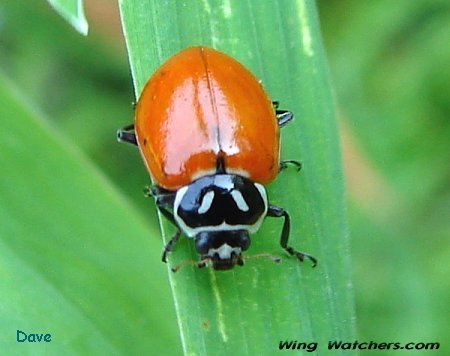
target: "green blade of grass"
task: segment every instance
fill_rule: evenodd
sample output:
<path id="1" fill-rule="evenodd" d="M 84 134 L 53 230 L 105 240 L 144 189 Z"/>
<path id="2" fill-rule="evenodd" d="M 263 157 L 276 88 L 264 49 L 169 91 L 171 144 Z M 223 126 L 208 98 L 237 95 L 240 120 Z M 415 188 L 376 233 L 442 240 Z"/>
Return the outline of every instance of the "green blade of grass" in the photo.
<path id="1" fill-rule="evenodd" d="M 83 3 L 82 0 L 47 0 L 50 5 L 67 21 L 80 33 L 85 36 L 87 35 L 89 26 L 84 13 Z"/>
<path id="2" fill-rule="evenodd" d="M 352 340 L 355 336 L 354 309 L 350 278 L 350 262 L 340 154 L 334 105 L 315 7 L 313 1 L 211 1 L 169 2 L 128 0 L 120 2 L 122 20 L 137 97 L 150 74 L 166 59 L 183 48 L 195 45 L 208 45 L 230 54 L 252 70 L 262 81 L 273 100 L 279 100 L 282 108 L 291 109 L 296 116 L 296 121 L 282 131 L 282 158 L 302 160 L 305 169 L 299 174 L 292 170 L 285 171 L 268 188 L 271 203 L 287 208 L 292 218 L 291 245 L 317 256 L 320 265 L 313 270 L 307 262 L 302 264 L 284 255 L 278 244 L 282 222 L 267 218 L 260 232 L 253 236 L 249 255 L 265 252 L 283 255 L 282 264 L 276 265 L 267 260 L 248 260 L 244 267 L 225 272 L 187 267 L 175 274 L 169 273 L 183 346 L 186 354 L 271 354 L 277 350 L 281 340 L 317 341 L 323 349 L 327 340 Z M 169 265 L 175 265 L 184 260 L 198 259 L 191 241 L 182 238 L 169 258 Z M 165 241 L 174 233 L 174 228 L 163 219 L 161 223 Z"/>
<path id="3" fill-rule="evenodd" d="M 59 135 L 38 115 L 27 107 L 8 81 L 0 75 L 0 110 L 1 126 L 0 154 L 2 169 L 0 184 L 0 311 L 0 343 L 3 354 L 35 353 L 50 354 L 141 354 L 150 349 L 158 353 L 179 351 L 176 336 L 171 325 L 172 305 L 159 259 L 161 250 L 158 239 L 151 239 L 144 223 L 108 181 L 72 146 Z M 29 333 L 50 333 L 53 340 L 49 344 L 17 343 L 16 329 Z"/>

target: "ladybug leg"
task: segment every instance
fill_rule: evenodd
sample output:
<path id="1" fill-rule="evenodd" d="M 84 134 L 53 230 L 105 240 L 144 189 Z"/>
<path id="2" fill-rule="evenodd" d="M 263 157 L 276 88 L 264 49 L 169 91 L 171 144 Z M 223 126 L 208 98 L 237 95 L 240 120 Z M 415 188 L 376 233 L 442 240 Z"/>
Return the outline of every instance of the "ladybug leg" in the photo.
<path id="1" fill-rule="evenodd" d="M 162 188 L 158 186 L 154 186 L 150 187 L 146 187 L 143 192 L 148 196 L 153 196 L 156 200 L 156 204 L 161 214 L 177 228 L 177 230 L 170 240 L 164 247 L 162 257 L 162 261 L 166 263 L 167 261 L 167 256 L 168 252 L 172 251 L 173 247 L 180 237 L 181 231 L 176 222 L 173 213 L 169 210 L 173 209 L 174 202 L 176 193 Z"/>
<path id="2" fill-rule="evenodd" d="M 278 123 L 278 126 L 281 128 L 288 124 L 291 120 L 292 121 L 294 116 L 292 112 L 284 110 L 280 110 L 276 109 L 276 115 Z"/>
<path id="3" fill-rule="evenodd" d="M 278 122 L 278 124 L 280 128 L 285 126 L 286 125 L 291 121 L 292 121 L 294 116 L 292 112 L 285 110 L 280 110 L 278 109 L 279 105 L 279 101 L 273 101 L 272 103 L 276 111 L 276 115 Z M 293 160 L 287 160 L 280 162 L 279 168 L 279 172 L 280 172 L 285 169 L 290 165 L 295 166 L 297 167 L 297 171 L 301 170 L 302 166 L 301 162 Z"/>
<path id="4" fill-rule="evenodd" d="M 172 210 L 175 198 L 176 192 L 169 191 L 157 186 L 151 186 L 153 187 L 148 187 L 144 189 L 144 193 L 148 196 L 153 196 L 156 200 L 156 204 L 159 210 L 165 218 L 178 228 L 178 226 L 175 221 L 173 213 L 169 210 Z"/>
<path id="5" fill-rule="evenodd" d="M 157 204 L 159 210 L 166 219 L 178 228 L 178 227 L 175 221 L 173 214 L 162 204 L 158 204 L 158 201 Z"/>
<path id="6" fill-rule="evenodd" d="M 310 255 L 296 250 L 292 247 L 288 246 L 288 242 L 290 231 L 290 217 L 288 213 L 283 208 L 271 205 L 269 205 L 267 216 L 274 217 L 284 217 L 284 222 L 281 235 L 280 242 L 281 247 L 285 250 L 291 255 L 297 257 L 301 262 L 306 258 L 312 262 L 312 266 L 315 267 L 317 264 L 317 259 Z"/>
<path id="7" fill-rule="evenodd" d="M 285 161 L 281 161 L 279 165 L 279 172 L 289 167 L 290 166 L 295 166 L 298 173 L 302 168 L 302 163 L 298 161 L 294 160 L 283 160 Z"/>
<path id="8" fill-rule="evenodd" d="M 181 231 L 179 230 L 178 229 L 169 241 L 164 247 L 162 257 L 162 262 L 167 263 L 167 254 L 172 251 L 173 248 L 175 244 L 179 239 L 181 235 Z"/>
<path id="9" fill-rule="evenodd" d="M 164 204 L 164 203 L 160 201 L 159 202 L 157 198 L 156 203 L 157 205 L 159 210 L 165 218 L 173 224 L 178 229 L 175 233 L 164 247 L 162 256 L 162 260 L 165 264 L 167 261 L 167 256 L 168 252 L 172 251 L 173 247 L 177 241 L 178 241 L 181 234 L 181 230 L 180 229 L 176 223 L 172 212 L 170 212 Z"/>
<path id="10" fill-rule="evenodd" d="M 272 104 L 275 110 L 278 123 L 278 124 L 280 128 L 284 126 L 290 122 L 293 118 L 294 116 L 292 112 L 285 110 L 279 110 L 279 102 L 277 101 L 272 101 Z"/>
<path id="11" fill-rule="evenodd" d="M 150 186 L 146 186 L 144 189 L 144 194 L 148 197 L 154 197 L 155 199 L 159 199 L 166 202 L 167 204 L 172 203 L 172 205 L 175 198 L 176 192 L 168 190 L 156 185 L 152 185 Z"/>
<path id="12" fill-rule="evenodd" d="M 137 145 L 137 141 L 136 136 L 134 130 L 134 124 L 131 124 L 117 131 L 117 138 L 119 142 L 124 142 L 129 143 L 135 145 Z"/>

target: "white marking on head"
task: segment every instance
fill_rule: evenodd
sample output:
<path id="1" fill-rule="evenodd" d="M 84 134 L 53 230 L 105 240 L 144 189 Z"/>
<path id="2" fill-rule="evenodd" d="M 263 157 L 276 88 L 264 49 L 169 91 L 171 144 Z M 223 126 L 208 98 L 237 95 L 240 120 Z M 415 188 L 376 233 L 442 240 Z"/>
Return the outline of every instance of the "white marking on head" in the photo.
<path id="1" fill-rule="evenodd" d="M 249 207 L 245 200 L 240 191 L 236 190 L 232 190 L 231 193 L 231 195 L 236 204 L 239 209 L 240 210 L 245 212 L 249 211 Z"/>
<path id="2" fill-rule="evenodd" d="M 264 204 L 265 208 L 265 211 L 263 215 L 265 216 L 267 212 L 268 208 L 268 203 L 267 194 L 265 189 L 264 186 L 258 183 L 254 183 L 255 186 L 258 190 L 262 199 L 263 199 Z"/>
<path id="3" fill-rule="evenodd" d="M 201 204 L 198 210 L 199 215 L 200 214 L 203 214 L 207 212 L 210 208 L 212 204 L 214 197 L 214 191 L 208 191 L 203 197 Z"/>
<path id="4" fill-rule="evenodd" d="M 241 247 L 232 247 L 225 243 L 226 244 L 221 245 L 218 249 L 212 249 L 214 248 L 209 249 L 207 256 L 213 257 L 216 252 L 218 254 L 220 259 L 230 259 L 233 251 L 236 255 L 240 255 L 242 251 Z"/>
<path id="5" fill-rule="evenodd" d="M 234 185 L 232 176 L 225 174 L 219 174 L 221 175 L 216 175 L 214 178 L 214 185 L 225 190 L 230 191 L 233 189 L 234 189 Z"/>

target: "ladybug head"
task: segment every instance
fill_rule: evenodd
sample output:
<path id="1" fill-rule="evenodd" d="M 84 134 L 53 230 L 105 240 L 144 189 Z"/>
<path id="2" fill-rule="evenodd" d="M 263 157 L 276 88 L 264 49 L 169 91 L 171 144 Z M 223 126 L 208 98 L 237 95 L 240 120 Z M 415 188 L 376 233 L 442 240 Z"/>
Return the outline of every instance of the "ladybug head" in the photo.
<path id="1" fill-rule="evenodd" d="M 195 238 L 197 251 L 201 254 L 201 260 L 210 262 L 215 270 L 225 270 L 233 268 L 236 265 L 243 266 L 242 251 L 247 250 L 250 245 L 250 240 L 248 232 L 245 230 L 234 230 L 232 231 L 208 231 L 200 232 Z"/>

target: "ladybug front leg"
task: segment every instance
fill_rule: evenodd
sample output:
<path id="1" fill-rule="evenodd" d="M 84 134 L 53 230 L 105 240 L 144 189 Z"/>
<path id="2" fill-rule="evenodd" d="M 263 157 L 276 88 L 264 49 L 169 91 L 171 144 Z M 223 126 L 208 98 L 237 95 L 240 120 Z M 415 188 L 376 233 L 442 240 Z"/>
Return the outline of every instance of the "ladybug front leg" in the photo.
<path id="1" fill-rule="evenodd" d="M 178 229 L 169 241 L 164 247 L 162 257 L 162 262 L 167 263 L 167 254 L 172 251 L 175 244 L 179 239 L 181 235 L 181 230 Z"/>
<path id="2" fill-rule="evenodd" d="M 291 255 L 296 256 L 301 262 L 306 258 L 312 262 L 312 266 L 315 267 L 317 264 L 317 260 L 312 256 L 308 254 L 296 250 L 292 247 L 288 246 L 288 242 L 290 231 L 290 217 L 288 213 L 283 208 L 271 205 L 268 206 L 267 216 L 274 217 L 284 217 L 284 222 L 281 235 L 280 242 L 281 247 L 287 251 Z"/>
<path id="3" fill-rule="evenodd" d="M 150 196 L 155 198 L 157 207 L 164 216 L 174 225 L 178 228 L 178 226 L 175 221 L 172 211 L 176 193 L 177 192 L 169 191 L 156 185 L 154 186 L 144 188 L 144 193 L 146 196 Z"/>
<path id="4" fill-rule="evenodd" d="M 118 130 L 117 133 L 117 138 L 119 142 L 124 142 L 132 144 L 137 146 L 137 139 L 134 130 L 134 124 L 132 124 Z"/>
<path id="5" fill-rule="evenodd" d="M 164 247 L 162 256 L 162 260 L 165 264 L 167 261 L 167 254 L 172 251 L 173 247 L 178 240 L 181 234 L 181 231 L 176 222 L 172 211 L 176 193 L 162 188 L 158 186 L 152 186 L 144 189 L 144 193 L 148 196 L 152 196 L 155 198 L 157 206 L 162 215 L 174 225 L 178 229 L 169 241 Z"/>

